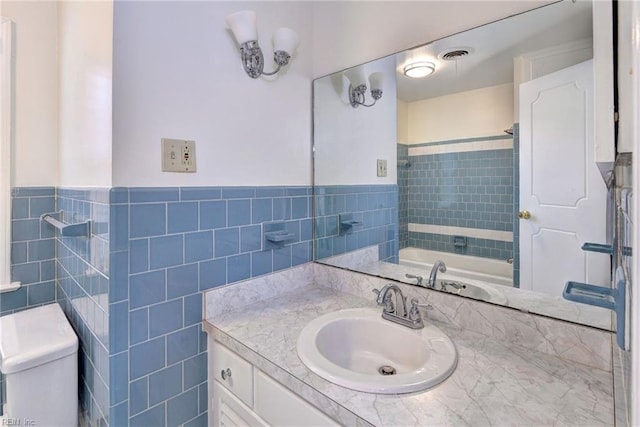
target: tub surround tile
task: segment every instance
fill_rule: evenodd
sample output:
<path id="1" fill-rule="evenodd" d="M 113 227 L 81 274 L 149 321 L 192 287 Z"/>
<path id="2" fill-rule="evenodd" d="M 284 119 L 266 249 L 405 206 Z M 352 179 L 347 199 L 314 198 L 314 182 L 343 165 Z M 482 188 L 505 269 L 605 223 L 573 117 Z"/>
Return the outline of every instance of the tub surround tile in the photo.
<path id="1" fill-rule="evenodd" d="M 406 426 L 429 425 L 612 425 L 614 416 L 610 373 L 534 351 L 468 329 L 461 329 L 454 323 L 432 320 L 450 336 L 456 345 L 459 357 L 457 369 L 449 379 L 429 391 L 404 395 L 379 395 L 354 391 L 330 383 L 309 371 L 298 358 L 295 348 L 299 332 L 311 320 L 327 312 L 354 307 L 376 307 L 368 287 L 375 282 L 365 282 L 358 288 L 369 293 L 364 297 L 322 286 L 312 285 L 280 293 L 273 287 L 263 295 L 269 300 L 257 301 L 229 299 L 232 286 L 207 292 L 207 332 L 288 388 L 312 403 L 332 418 L 344 425 Z M 316 277 L 319 283 L 336 278 L 320 272 Z M 241 308 L 252 303 L 250 311 Z M 336 269 L 320 266 L 320 270 Z M 292 269 L 290 274 L 302 272 Z M 465 311 L 469 307 L 456 307 Z"/>

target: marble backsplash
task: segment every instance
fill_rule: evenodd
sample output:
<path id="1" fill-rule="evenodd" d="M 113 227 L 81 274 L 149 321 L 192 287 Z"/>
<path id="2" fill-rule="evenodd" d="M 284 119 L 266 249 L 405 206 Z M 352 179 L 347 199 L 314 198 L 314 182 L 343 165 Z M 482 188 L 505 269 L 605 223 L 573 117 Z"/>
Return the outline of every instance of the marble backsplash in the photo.
<path id="1" fill-rule="evenodd" d="M 525 313 L 515 310 L 396 282 L 409 299 L 416 297 L 423 303 L 430 303 L 435 309 L 426 311 L 426 317 L 456 327 L 479 333 L 507 344 L 547 354 L 609 372 L 612 368 L 611 333 L 596 329 L 558 320 Z M 248 306 L 258 301 L 273 298 L 285 292 L 312 284 L 331 288 L 367 299 L 374 299 L 373 289 L 379 289 L 391 281 L 315 263 L 308 263 L 298 267 L 219 288 L 206 294 L 205 307 L 207 318 Z M 218 303 L 224 301 L 224 306 Z"/>

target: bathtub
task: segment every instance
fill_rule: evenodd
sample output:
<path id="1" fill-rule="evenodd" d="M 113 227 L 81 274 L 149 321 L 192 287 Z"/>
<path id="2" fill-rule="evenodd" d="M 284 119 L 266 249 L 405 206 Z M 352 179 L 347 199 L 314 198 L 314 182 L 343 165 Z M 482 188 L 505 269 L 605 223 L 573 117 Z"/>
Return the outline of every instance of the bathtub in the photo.
<path id="1" fill-rule="evenodd" d="M 430 271 L 435 261 L 442 260 L 446 264 L 448 273 L 457 277 L 483 281 L 495 284 L 512 287 L 513 285 L 513 265 L 505 261 L 472 256 L 414 248 L 406 248 L 399 251 L 399 264 L 407 266 L 420 268 L 427 271 Z"/>

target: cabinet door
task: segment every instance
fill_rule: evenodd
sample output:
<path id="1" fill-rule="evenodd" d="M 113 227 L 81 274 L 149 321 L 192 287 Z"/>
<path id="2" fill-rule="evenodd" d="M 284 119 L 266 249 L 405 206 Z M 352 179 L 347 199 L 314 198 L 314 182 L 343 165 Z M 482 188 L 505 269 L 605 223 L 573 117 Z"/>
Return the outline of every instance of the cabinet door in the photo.
<path id="1" fill-rule="evenodd" d="M 288 426 L 292 427 L 333 426 L 340 426 L 337 423 L 322 413 L 310 404 L 275 381 L 257 369 L 254 371 L 255 379 L 254 384 L 255 390 L 254 409 L 259 416 L 266 420 L 270 425 L 282 427 Z"/>
<path id="2" fill-rule="evenodd" d="M 211 375 L 249 407 L 253 407 L 253 368 L 251 364 L 232 351 L 216 341 L 213 341 L 211 346 L 210 361 Z"/>
<path id="3" fill-rule="evenodd" d="M 225 388 L 219 384 L 217 380 L 213 380 L 212 410 L 213 420 L 213 426 L 218 427 L 237 427 L 260 426 L 267 426 L 266 422 L 264 421 L 247 406 Z"/>

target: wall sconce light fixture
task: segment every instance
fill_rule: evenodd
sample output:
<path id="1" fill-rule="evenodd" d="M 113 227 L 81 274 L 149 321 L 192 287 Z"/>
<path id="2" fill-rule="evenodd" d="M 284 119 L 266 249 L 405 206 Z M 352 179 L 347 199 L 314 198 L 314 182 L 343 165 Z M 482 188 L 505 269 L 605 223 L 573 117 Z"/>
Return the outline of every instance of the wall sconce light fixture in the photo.
<path id="1" fill-rule="evenodd" d="M 349 95 L 350 103 L 353 108 L 356 108 L 361 105 L 365 107 L 371 107 L 382 97 L 383 89 L 384 74 L 381 72 L 375 72 L 370 75 L 368 79 L 370 84 L 371 89 L 370 93 L 374 101 L 370 104 L 366 104 L 365 95 L 366 97 L 367 83 L 363 67 L 356 67 L 346 71 L 344 74 L 350 82 L 349 87 Z"/>
<path id="2" fill-rule="evenodd" d="M 435 72 L 435 64 L 431 62 L 425 61 L 421 61 L 419 62 L 414 62 L 409 64 L 404 67 L 404 74 L 409 77 L 415 78 L 419 78 L 428 76 Z"/>
<path id="3" fill-rule="evenodd" d="M 279 28 L 273 36 L 274 56 L 274 61 L 278 67 L 272 72 L 264 72 L 264 60 L 262 51 L 258 43 L 258 35 L 256 23 L 256 15 L 254 11 L 241 11 L 229 15 L 225 18 L 226 23 L 233 33 L 236 40 L 240 46 L 241 57 L 244 69 L 249 76 L 255 79 L 261 75 L 274 75 L 284 66 L 288 64 L 292 55 L 299 44 L 299 38 L 296 32 L 288 28 Z"/>

